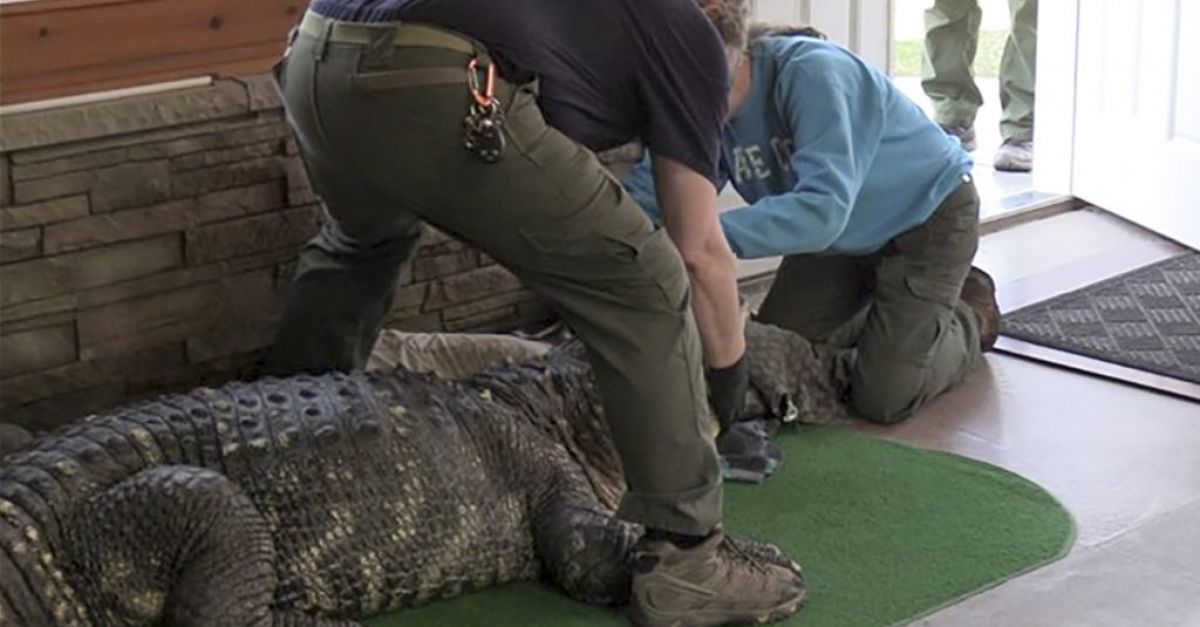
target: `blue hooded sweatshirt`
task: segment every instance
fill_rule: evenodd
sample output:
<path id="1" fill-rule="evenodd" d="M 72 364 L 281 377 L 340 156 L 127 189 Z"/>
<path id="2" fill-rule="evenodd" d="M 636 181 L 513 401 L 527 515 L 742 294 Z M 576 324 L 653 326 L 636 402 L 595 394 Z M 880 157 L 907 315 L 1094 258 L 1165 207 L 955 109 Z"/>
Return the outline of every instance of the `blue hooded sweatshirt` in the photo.
<path id="1" fill-rule="evenodd" d="M 925 222 L 974 165 L 957 138 L 947 135 L 890 82 L 889 77 L 836 44 L 808 37 L 771 37 L 758 42 L 752 49 L 751 89 L 744 103 L 723 128 L 721 182 L 730 181 L 749 205 L 721 213 L 721 224 L 732 249 L 741 259 L 812 253 L 862 255 L 877 251 L 894 237 Z M 648 161 L 638 166 L 625 185 L 654 219 L 660 218 Z"/>

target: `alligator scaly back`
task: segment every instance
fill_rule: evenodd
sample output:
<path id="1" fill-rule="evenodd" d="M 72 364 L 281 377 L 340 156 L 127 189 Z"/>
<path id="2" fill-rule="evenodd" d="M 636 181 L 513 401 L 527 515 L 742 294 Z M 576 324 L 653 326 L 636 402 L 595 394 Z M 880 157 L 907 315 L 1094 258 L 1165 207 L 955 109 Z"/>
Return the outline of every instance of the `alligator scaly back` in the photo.
<path id="1" fill-rule="evenodd" d="M 0 477 L 0 626 L 153 624 L 192 625 L 330 625 L 545 572 L 577 596 L 600 603 L 618 600 L 634 529 L 616 521 L 595 496 L 581 467 L 558 438 L 570 430 L 563 421 L 602 425 L 600 416 L 577 417 L 596 408 L 587 368 L 569 359 L 552 364 L 509 366 L 462 384 L 404 372 L 268 379 L 166 396 L 96 417 L 43 438 L 5 460 Z M 612 572 L 599 582 L 566 565 L 606 559 L 613 568 L 584 568 L 585 572 Z M 563 533 L 588 535 L 566 543 Z M 589 546 L 590 558 L 575 549 Z"/>
<path id="2" fill-rule="evenodd" d="M 641 530 L 612 516 L 625 485 L 587 365 L 566 349 L 529 363 L 502 366 L 461 382 L 402 372 L 291 377 L 205 388 L 128 405 L 42 437 L 0 461 L 0 627 L 143 625 L 343 626 L 358 619 L 510 580 L 544 576 L 573 597 L 593 603 L 620 603 L 627 597 L 633 545 Z M 773 367 L 751 377 L 769 409 L 782 394 L 799 400 L 810 416 L 834 409 L 840 383 L 829 375 L 830 356 L 793 334 L 770 329 L 747 336 L 752 365 L 760 355 Z M 777 551 L 754 544 L 762 559 L 783 559 Z"/>

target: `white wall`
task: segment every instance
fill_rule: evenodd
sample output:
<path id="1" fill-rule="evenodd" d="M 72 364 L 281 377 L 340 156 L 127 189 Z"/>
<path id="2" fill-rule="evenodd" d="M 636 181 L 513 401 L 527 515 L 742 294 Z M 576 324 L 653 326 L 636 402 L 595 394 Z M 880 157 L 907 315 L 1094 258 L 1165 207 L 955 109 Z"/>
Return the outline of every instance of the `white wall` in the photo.
<path id="1" fill-rule="evenodd" d="M 832 40 L 837 41 L 886 71 L 890 71 L 891 58 L 889 52 L 891 37 L 891 2 L 887 0 L 753 0 L 755 20 L 782 23 L 811 25 L 827 33 Z"/>
<path id="2" fill-rule="evenodd" d="M 1058 0 L 1039 3 L 1037 66 L 1034 142 L 1037 148 L 1037 164 L 1033 172 L 1035 189 L 1046 192 L 1069 194 L 1073 193 L 1073 175 L 1075 116 L 1078 6 L 1076 2 Z"/>

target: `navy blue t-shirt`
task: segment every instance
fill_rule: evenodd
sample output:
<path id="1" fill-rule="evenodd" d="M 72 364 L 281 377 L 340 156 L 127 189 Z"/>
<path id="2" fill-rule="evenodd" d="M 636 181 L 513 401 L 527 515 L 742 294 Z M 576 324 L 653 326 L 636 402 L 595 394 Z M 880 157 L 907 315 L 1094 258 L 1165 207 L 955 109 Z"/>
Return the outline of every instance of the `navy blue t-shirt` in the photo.
<path id="1" fill-rule="evenodd" d="M 641 139 L 653 153 L 673 159 L 716 181 L 721 129 L 727 110 L 729 75 L 723 47 L 717 31 L 692 0 L 313 0 L 311 10 L 329 18 L 359 22 L 408 21 L 436 24 L 465 34 L 485 44 L 509 79 L 518 81 L 537 76 L 540 86 L 539 106 L 550 125 L 596 152 Z"/>

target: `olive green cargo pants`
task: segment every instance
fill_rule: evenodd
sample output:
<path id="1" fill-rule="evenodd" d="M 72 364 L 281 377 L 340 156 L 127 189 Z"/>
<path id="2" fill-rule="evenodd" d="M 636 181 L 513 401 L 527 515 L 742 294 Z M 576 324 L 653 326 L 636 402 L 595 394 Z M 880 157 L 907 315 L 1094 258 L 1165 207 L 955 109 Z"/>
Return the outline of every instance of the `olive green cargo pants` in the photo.
<path id="1" fill-rule="evenodd" d="M 411 254 L 422 220 L 483 250 L 553 304 L 587 344 L 606 412 L 630 488 L 618 513 L 631 521 L 680 533 L 707 534 L 720 519 L 722 489 L 718 458 L 713 444 L 698 332 L 690 309 L 688 280 L 680 256 L 664 231 L 657 229 L 590 151 L 546 124 L 536 103 L 536 88 L 497 81 L 509 146 L 501 162 L 487 165 L 463 148 L 463 122 L 469 98 L 465 82 L 437 80 L 465 67 L 471 52 L 427 45 L 397 46 L 395 26 L 337 25 L 309 14 L 305 19 L 321 28 L 315 36 L 303 28 L 277 71 L 289 119 L 314 188 L 326 205 L 327 220 L 321 232 L 305 246 L 268 368 L 276 372 L 362 368 L 392 300 L 402 262 Z M 338 42 L 346 32 L 369 33 L 369 43 Z M 485 49 L 459 37 L 487 65 Z M 432 76 L 430 85 L 412 86 L 413 76 Z"/>
<path id="2" fill-rule="evenodd" d="M 882 423 L 900 422 L 959 381 L 980 363 L 979 320 L 972 309 L 960 300 L 960 292 L 978 247 L 979 199 L 973 183 L 967 182 L 950 194 L 927 222 L 897 237 L 876 254 L 858 257 L 837 255 L 793 255 L 785 257 L 756 319 L 792 330 L 810 339 L 846 349 L 838 356 L 850 374 L 849 402 L 852 408 L 861 418 Z"/>
<path id="3" fill-rule="evenodd" d="M 984 98 L 975 84 L 972 67 L 976 54 L 982 15 L 978 0 L 937 0 L 925 14 L 926 33 L 923 89 L 935 104 L 935 121 L 945 126 L 972 127 Z M 1006 42 L 999 73 L 1002 114 L 1000 124 L 1002 139 L 1032 141 L 1036 63 L 1037 0 L 1009 0 L 1011 30 Z"/>

